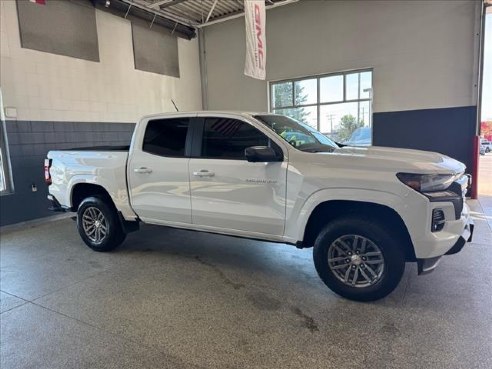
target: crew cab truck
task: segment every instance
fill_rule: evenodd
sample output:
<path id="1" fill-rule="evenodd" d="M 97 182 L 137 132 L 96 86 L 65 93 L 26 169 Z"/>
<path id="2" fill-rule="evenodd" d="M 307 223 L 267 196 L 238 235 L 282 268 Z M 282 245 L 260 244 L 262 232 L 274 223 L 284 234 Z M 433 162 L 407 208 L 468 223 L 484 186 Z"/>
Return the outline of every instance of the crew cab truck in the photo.
<path id="1" fill-rule="evenodd" d="M 95 251 L 110 251 L 123 242 L 127 233 L 138 229 L 139 222 L 294 245 L 300 248 L 313 247 L 314 266 L 324 283 L 336 293 L 349 299 L 364 301 L 376 300 L 387 295 L 398 285 L 407 262 L 417 262 L 419 275 L 434 270 L 442 256 L 457 253 L 472 238 L 473 226 L 465 200 L 465 194 L 470 183 L 463 164 L 444 155 L 422 151 L 376 147 L 350 147 L 337 144 L 309 126 L 284 116 L 266 113 L 208 112 L 147 115 L 137 123 L 130 146 L 50 151 L 45 162 L 45 175 L 54 210 L 77 212 L 77 228 L 83 241 Z"/>

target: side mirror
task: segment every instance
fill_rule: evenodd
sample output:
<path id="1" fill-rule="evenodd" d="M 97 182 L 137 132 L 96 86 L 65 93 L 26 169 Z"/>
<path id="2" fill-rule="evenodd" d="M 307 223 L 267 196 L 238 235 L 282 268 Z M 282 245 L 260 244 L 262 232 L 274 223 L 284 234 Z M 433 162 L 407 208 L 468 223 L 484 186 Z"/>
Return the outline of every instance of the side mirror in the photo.
<path id="1" fill-rule="evenodd" d="M 282 161 L 282 157 L 272 148 L 267 146 L 252 146 L 254 147 L 249 147 L 245 149 L 245 156 L 248 162 L 275 162 Z"/>

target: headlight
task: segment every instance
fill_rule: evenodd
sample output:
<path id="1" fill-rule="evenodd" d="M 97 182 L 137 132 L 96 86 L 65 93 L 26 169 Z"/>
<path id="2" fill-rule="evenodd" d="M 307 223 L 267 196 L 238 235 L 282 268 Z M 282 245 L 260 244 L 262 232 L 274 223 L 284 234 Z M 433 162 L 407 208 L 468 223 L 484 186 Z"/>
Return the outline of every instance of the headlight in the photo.
<path id="1" fill-rule="evenodd" d="M 397 173 L 397 177 L 401 182 L 419 192 L 443 191 L 447 189 L 451 185 L 454 180 L 455 176 L 451 174 L 423 174 L 401 173 Z"/>

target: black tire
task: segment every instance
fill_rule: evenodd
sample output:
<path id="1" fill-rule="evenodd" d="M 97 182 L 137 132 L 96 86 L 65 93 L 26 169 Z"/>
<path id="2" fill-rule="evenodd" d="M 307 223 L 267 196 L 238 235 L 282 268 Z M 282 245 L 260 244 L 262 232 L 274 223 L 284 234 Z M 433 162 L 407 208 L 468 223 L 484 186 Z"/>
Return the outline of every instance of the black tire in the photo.
<path id="1" fill-rule="evenodd" d="M 111 251 L 121 244 L 126 239 L 126 234 L 123 230 L 116 210 L 112 204 L 109 204 L 102 198 L 94 196 L 84 199 L 79 205 L 77 213 L 77 225 L 78 231 L 83 241 L 94 251 L 103 252 Z M 96 219 L 100 222 L 90 229 L 90 218 Z M 95 228 L 97 228 L 97 234 L 101 237 L 96 237 Z M 104 234 L 102 237 L 103 231 L 104 227 Z M 92 229 L 95 233 L 91 233 Z M 87 221 L 84 223 L 84 218 Z M 98 216 L 93 216 L 95 214 Z"/>
<path id="2" fill-rule="evenodd" d="M 391 293 L 398 285 L 402 277 L 405 266 L 405 258 L 403 250 L 403 244 L 397 234 L 385 228 L 378 222 L 357 216 L 351 216 L 335 220 L 326 225 L 317 237 L 313 250 L 314 263 L 319 276 L 330 289 L 339 295 L 351 300 L 360 301 L 372 301 L 380 299 Z M 369 245 L 375 252 L 360 253 L 362 249 L 357 250 L 357 257 L 354 252 L 358 247 L 353 248 L 353 243 Z M 342 263 L 347 263 L 348 267 L 353 269 L 349 273 L 348 281 L 342 281 L 341 278 L 347 278 L 345 267 Z M 377 249 L 381 250 L 378 255 L 382 254 L 383 265 L 373 265 L 379 262 L 379 256 L 371 255 L 377 253 Z M 332 257 L 328 263 L 329 251 L 331 256 L 335 251 L 341 259 Z M 355 279 L 359 286 L 349 285 L 350 279 Z M 352 247 L 350 251 L 345 254 L 350 256 L 343 256 L 347 245 Z M 348 239 L 357 239 L 349 245 Z M 337 247 L 341 239 L 343 248 Z M 369 274 L 369 266 L 375 274 Z M 353 236 L 360 236 L 363 238 L 357 238 Z M 363 276 L 361 270 L 365 271 Z"/>

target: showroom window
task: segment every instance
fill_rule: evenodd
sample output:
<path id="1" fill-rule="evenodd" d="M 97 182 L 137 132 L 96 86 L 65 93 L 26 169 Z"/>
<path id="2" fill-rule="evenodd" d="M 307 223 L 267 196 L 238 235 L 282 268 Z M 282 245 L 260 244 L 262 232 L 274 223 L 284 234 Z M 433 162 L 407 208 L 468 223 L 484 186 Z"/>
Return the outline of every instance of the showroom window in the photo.
<path id="1" fill-rule="evenodd" d="M 247 123 L 238 120 L 225 118 L 205 118 L 202 147 L 202 157 L 208 158 L 229 159 L 241 160 L 245 158 L 244 152 L 246 148 L 253 146 L 267 146 L 269 142 L 268 137 L 251 125 Z"/>
<path id="2" fill-rule="evenodd" d="M 6 194 L 12 192 L 9 188 L 9 174 L 10 174 L 7 156 L 6 153 L 6 141 L 5 128 L 4 121 L 1 121 L 0 124 L 0 181 L 0 194 Z"/>
<path id="3" fill-rule="evenodd" d="M 148 122 L 144 138 L 143 147 L 143 151 L 160 156 L 175 157 L 184 157 L 185 153 L 186 140 L 188 131 L 189 121 L 188 117 L 183 119 L 168 119 L 152 120 Z"/>
<path id="4" fill-rule="evenodd" d="M 7 135 L 5 121 L 4 109 L 2 95 L 2 91 L 0 87 L 0 195 L 9 194 L 13 192 L 13 185 L 11 168 L 9 154 L 7 139 Z"/>
<path id="5" fill-rule="evenodd" d="M 347 72 L 274 82 L 270 83 L 270 112 L 286 115 L 310 125 L 331 138 L 339 142 L 351 142 L 355 144 L 370 144 L 371 140 L 372 114 L 372 70 L 360 70 Z"/>

